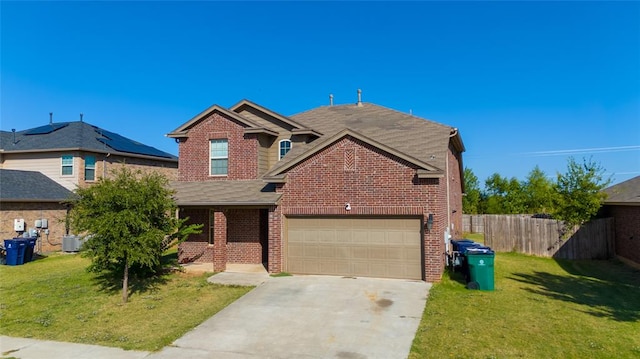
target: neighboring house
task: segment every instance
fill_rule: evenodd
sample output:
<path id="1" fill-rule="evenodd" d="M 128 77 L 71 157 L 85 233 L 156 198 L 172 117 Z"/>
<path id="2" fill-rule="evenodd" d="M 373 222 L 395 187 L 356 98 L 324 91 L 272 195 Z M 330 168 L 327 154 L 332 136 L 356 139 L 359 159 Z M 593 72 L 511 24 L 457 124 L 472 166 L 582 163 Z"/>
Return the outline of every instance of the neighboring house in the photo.
<path id="1" fill-rule="evenodd" d="M 39 172 L 0 169 L 0 232 L 3 239 L 9 239 L 14 237 L 18 234 L 14 231 L 14 219 L 23 219 L 26 231 L 35 227 L 35 221 L 45 219 L 48 224 L 46 230 L 42 230 L 37 250 L 46 252 L 60 249 L 62 238 L 67 232 L 65 221 L 68 208 L 63 202 L 72 198 L 73 193 L 64 187 Z"/>
<path id="2" fill-rule="evenodd" d="M 640 175 L 636 177 L 605 189 L 608 196 L 604 203 L 604 209 L 605 215 L 615 218 L 615 249 L 616 255 L 624 261 L 630 264 L 640 268 Z"/>
<path id="3" fill-rule="evenodd" d="M 0 131 L 0 168 L 35 171 L 40 172 L 70 190 L 97 181 L 100 177 L 109 176 L 112 170 L 123 164 L 135 169 L 152 170 L 164 174 L 170 179 L 175 179 L 177 174 L 178 160 L 176 156 L 81 121 L 72 122 L 50 123 L 46 125 L 17 132 Z"/>
<path id="4" fill-rule="evenodd" d="M 216 271 L 224 271 L 227 263 L 264 263 L 269 272 L 403 278 L 437 281 L 442 276 L 445 260 L 445 244 L 449 231 L 453 237 L 460 238 L 462 226 L 462 154 L 464 147 L 457 129 L 370 103 L 321 107 L 287 117 L 244 99 L 229 109 L 213 105 L 167 135 L 179 141 L 179 180 L 173 183 L 181 217 L 190 217 L 191 222 L 204 224 L 202 234 L 192 236 L 179 247 L 180 262 L 210 262 Z"/>
<path id="5" fill-rule="evenodd" d="M 74 122 L 50 123 L 46 125 L 21 131 L 0 131 L 0 169 L 38 172 L 43 175 L 36 176 L 29 172 L 30 185 L 35 189 L 45 188 L 53 190 L 55 183 L 70 194 L 77 187 L 93 184 L 101 177 L 108 177 L 114 169 L 124 166 L 145 171 L 154 171 L 164 174 L 171 180 L 177 179 L 178 157 L 81 121 Z M 4 174 L 0 185 L 4 194 L 8 190 L 9 197 L 2 197 L 2 222 L 0 226 L 0 235 L 9 238 L 16 235 L 13 229 L 13 220 L 23 218 L 27 227 L 34 227 L 33 219 L 47 218 L 50 226 L 48 237 L 42 237 L 43 251 L 60 249 L 61 237 L 68 232 L 64 225 L 59 224 L 66 214 L 66 208 L 59 203 L 68 196 L 58 190 L 51 192 L 58 194 L 52 198 L 44 195 L 46 191 L 35 192 L 23 187 L 14 187 L 19 183 L 20 176 L 12 177 L 14 172 L 2 172 L 10 174 L 5 181 Z M 25 197 L 13 197 L 22 193 Z M 7 182 L 13 178 L 18 182 Z"/>

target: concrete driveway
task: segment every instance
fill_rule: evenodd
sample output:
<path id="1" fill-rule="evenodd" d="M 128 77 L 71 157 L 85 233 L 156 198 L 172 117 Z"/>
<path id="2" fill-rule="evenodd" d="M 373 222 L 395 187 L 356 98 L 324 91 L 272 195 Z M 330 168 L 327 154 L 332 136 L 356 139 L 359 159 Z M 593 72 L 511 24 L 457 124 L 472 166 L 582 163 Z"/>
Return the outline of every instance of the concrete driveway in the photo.
<path id="1" fill-rule="evenodd" d="M 370 358 L 406 358 L 422 315 L 430 285 L 424 282 L 365 278 L 349 278 L 322 276 L 294 276 L 270 279 L 161 351 L 147 357 L 156 359 L 167 358 L 320 358 L 359 359 Z"/>

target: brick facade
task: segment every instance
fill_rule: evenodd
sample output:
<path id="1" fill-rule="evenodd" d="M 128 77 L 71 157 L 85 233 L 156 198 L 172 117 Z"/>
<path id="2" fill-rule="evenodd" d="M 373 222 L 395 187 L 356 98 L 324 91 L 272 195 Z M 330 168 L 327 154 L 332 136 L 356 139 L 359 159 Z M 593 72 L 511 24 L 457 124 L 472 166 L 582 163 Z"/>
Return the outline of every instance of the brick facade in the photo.
<path id="1" fill-rule="evenodd" d="M 403 160 L 387 154 L 374 147 L 350 137 L 346 137 L 289 170 L 286 183 L 281 189 L 283 195 L 280 201 L 281 216 L 294 215 L 336 215 L 353 216 L 362 215 L 409 216 L 422 218 L 422 223 L 426 223 L 429 214 L 434 214 L 434 224 L 431 231 L 423 230 L 425 261 L 425 275 L 427 281 L 438 281 L 442 275 L 444 259 L 444 241 L 442 235 L 446 227 L 447 216 L 446 199 L 446 182 L 440 179 L 417 179 L 416 174 L 416 167 Z M 271 263 L 277 260 L 283 261 L 281 252 L 279 258 L 270 258 L 270 269 L 277 271 L 281 270 L 282 263 Z M 345 211 L 345 203 L 351 204 L 351 211 Z M 282 243 L 273 243 L 275 247 L 282 247 Z M 355 155 L 355 166 L 350 157 Z M 345 157 L 348 162 L 345 167 Z"/>
<path id="2" fill-rule="evenodd" d="M 89 185 L 97 182 L 99 178 L 104 177 L 111 178 L 114 171 L 125 166 L 133 171 L 141 170 L 144 173 L 156 172 L 164 176 L 171 181 L 177 180 L 178 174 L 178 162 L 156 160 L 140 158 L 119 156 L 113 155 L 107 156 L 103 154 L 83 152 L 77 168 L 78 186 L 84 186 Z M 92 156 L 96 159 L 95 168 L 95 181 L 85 181 L 84 173 L 85 169 L 85 156 Z"/>
<path id="3" fill-rule="evenodd" d="M 197 124 L 197 130 L 190 131 L 188 138 L 181 139 L 179 146 L 179 163 L 178 180 L 183 181 L 231 180 L 254 179 L 258 178 L 258 140 L 256 134 L 244 134 L 244 126 L 217 113 L 214 113 Z M 228 176 L 210 176 L 209 151 L 209 142 L 213 139 L 228 139 Z"/>
<path id="4" fill-rule="evenodd" d="M 62 238 L 67 232 L 65 221 L 67 210 L 62 204 L 56 203 L 33 203 L 3 202 L 0 211 L 0 235 L 2 240 L 12 238 L 16 236 L 14 229 L 14 219 L 22 218 L 25 222 L 25 229 L 33 228 L 35 220 L 40 219 L 48 219 L 49 234 L 42 233 L 37 243 L 36 249 L 40 252 L 50 252 L 62 250 Z"/>
<path id="5" fill-rule="evenodd" d="M 631 261 L 640 266 L 640 206 L 630 206 L 612 205 L 607 207 L 608 214 L 615 218 L 615 251 L 616 255 Z"/>
<path id="6" fill-rule="evenodd" d="M 285 184 L 276 184 L 276 191 L 283 194 L 278 204 L 264 209 L 220 208 L 195 209 L 183 208 L 179 215 L 191 217 L 191 223 L 204 223 L 203 234 L 193 236 L 180 245 L 180 262 L 214 262 L 214 270 L 224 270 L 227 263 L 263 263 L 263 243 L 268 243 L 268 272 L 280 273 L 285 267 L 284 249 L 287 216 L 304 215 L 412 217 L 421 219 L 425 281 L 440 281 L 444 269 L 445 257 L 445 232 L 450 222 L 452 238 L 462 237 L 462 175 L 460 166 L 461 156 L 453 146 L 443 149 L 440 155 L 446 157 L 446 174 L 439 178 L 421 179 L 417 178 L 415 165 L 350 136 L 346 136 L 288 170 Z M 256 135 L 244 134 L 244 125 L 215 112 L 193 125 L 187 136 L 180 139 L 178 181 L 241 180 L 258 178 L 259 144 Z M 228 176 L 209 176 L 209 143 L 210 139 L 227 139 L 229 151 Z M 214 211 L 213 244 L 209 243 L 209 210 Z M 428 231 L 425 225 L 430 214 L 434 217 L 433 227 Z M 350 203 L 351 211 L 345 211 L 345 203 Z M 261 221 L 263 210 L 267 215 Z"/>

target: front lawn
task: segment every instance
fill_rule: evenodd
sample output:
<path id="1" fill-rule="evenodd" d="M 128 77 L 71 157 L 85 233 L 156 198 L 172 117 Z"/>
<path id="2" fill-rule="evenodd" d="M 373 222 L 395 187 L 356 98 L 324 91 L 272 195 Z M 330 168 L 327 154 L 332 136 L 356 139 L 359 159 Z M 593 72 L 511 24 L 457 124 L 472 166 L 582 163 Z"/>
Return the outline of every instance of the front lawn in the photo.
<path id="1" fill-rule="evenodd" d="M 122 304 L 120 288 L 111 288 L 91 274 L 84 271 L 90 261 L 77 255 L 55 255 L 19 266 L 0 266 L 0 335 L 112 346 L 128 349 L 155 351 L 169 344 L 249 291 L 251 287 L 233 287 L 214 285 L 206 281 L 208 275 L 192 275 L 181 273 L 167 274 L 152 282 L 130 282 L 131 295 L 127 304 Z"/>
<path id="2" fill-rule="evenodd" d="M 458 275 L 445 274 L 443 282 L 433 285 L 409 358 L 640 358 L 640 272 L 613 261 L 560 261 L 511 253 L 498 253 L 495 262 L 495 292 L 467 291 Z"/>

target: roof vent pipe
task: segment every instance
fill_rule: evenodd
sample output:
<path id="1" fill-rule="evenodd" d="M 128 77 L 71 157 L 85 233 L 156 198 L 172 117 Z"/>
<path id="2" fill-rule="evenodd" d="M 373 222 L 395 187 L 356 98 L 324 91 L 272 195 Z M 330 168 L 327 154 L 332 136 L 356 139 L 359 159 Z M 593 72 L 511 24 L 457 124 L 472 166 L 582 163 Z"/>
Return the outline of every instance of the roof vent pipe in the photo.
<path id="1" fill-rule="evenodd" d="M 333 106 L 333 94 L 330 94 L 329 96 L 330 102 L 330 106 Z"/>
<path id="2" fill-rule="evenodd" d="M 53 112 L 51 112 L 49 113 L 50 119 L 50 124 L 54 123 L 53 122 Z"/>
<path id="3" fill-rule="evenodd" d="M 83 113 L 80 113 L 80 122 L 83 122 Z"/>
<path id="4" fill-rule="evenodd" d="M 12 129 L 13 137 L 13 144 L 15 145 L 17 143 L 16 140 L 16 129 L 14 128 Z"/>
<path id="5" fill-rule="evenodd" d="M 357 105 L 358 107 L 362 107 L 362 91 L 363 90 L 359 89 L 357 91 L 358 96 L 358 100 Z"/>

